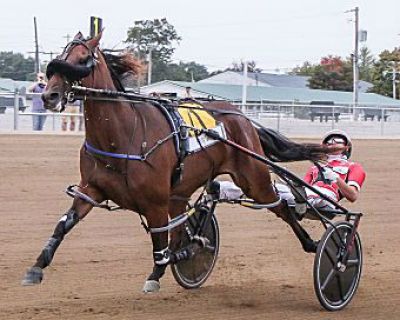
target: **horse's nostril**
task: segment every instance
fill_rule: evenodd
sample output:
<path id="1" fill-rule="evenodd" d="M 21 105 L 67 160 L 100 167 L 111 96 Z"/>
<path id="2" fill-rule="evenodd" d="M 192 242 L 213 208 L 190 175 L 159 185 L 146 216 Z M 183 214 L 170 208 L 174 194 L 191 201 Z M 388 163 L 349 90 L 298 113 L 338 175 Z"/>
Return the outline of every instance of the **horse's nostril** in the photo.
<path id="1" fill-rule="evenodd" d="M 59 97 L 59 93 L 55 92 L 54 92 L 50 94 L 50 100 L 57 100 Z"/>

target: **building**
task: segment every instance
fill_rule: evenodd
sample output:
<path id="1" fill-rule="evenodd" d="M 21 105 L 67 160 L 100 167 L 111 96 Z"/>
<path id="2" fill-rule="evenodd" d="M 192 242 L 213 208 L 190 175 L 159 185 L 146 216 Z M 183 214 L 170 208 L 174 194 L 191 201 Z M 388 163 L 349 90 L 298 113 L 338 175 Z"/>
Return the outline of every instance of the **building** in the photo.
<path id="1" fill-rule="evenodd" d="M 332 102 L 336 105 L 342 105 L 351 106 L 353 103 L 353 93 L 349 92 L 291 87 L 253 86 L 247 86 L 247 102 L 252 103 L 309 104 L 314 101 L 327 101 Z M 164 80 L 159 82 L 148 85 L 141 88 L 141 93 L 148 94 L 153 92 L 162 93 L 172 93 L 179 97 L 185 97 L 186 87 L 191 87 L 193 97 L 202 98 L 211 98 L 231 101 L 234 102 L 241 102 L 242 98 L 242 85 L 211 83 L 201 81 L 194 83 L 188 82 Z M 396 100 L 388 97 L 373 93 L 359 93 L 359 106 L 373 106 L 400 107 L 400 100 Z"/>
<path id="2" fill-rule="evenodd" d="M 308 84 L 309 76 L 305 76 L 285 74 L 263 73 L 259 73 L 249 72 L 247 75 L 246 85 L 251 86 L 276 87 L 296 88 L 309 89 Z M 226 71 L 210 77 L 199 81 L 201 83 L 227 84 L 234 85 L 243 85 L 243 72 Z M 369 88 L 373 86 L 371 83 L 364 81 L 359 81 L 359 92 L 367 92 Z"/>

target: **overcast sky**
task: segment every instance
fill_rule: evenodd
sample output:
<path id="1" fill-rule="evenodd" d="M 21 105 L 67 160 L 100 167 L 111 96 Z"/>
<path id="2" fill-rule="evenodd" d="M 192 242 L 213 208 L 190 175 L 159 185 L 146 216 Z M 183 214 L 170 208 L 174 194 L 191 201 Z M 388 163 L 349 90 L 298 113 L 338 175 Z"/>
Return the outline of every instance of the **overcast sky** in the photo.
<path id="1" fill-rule="evenodd" d="M 166 17 L 175 27 L 182 40 L 173 56 L 174 60 L 193 61 L 206 65 L 210 70 L 227 67 L 234 61 L 244 59 L 255 60 L 258 66 L 268 71 L 277 68 L 289 68 L 300 64 L 304 61 L 318 62 L 321 56 L 330 54 L 348 56 L 353 49 L 354 23 L 348 20 L 354 17 L 354 13 L 344 13 L 356 6 L 360 6 L 360 28 L 368 31 L 368 40 L 366 44 L 375 55 L 385 49 L 392 49 L 400 44 L 400 0 L 257 0 L 236 1 L 232 0 L 148 0 L 144 1 L 114 0 L 38 0 L 33 1 L 9 0 L 1 2 L 0 17 L 0 51 L 11 51 L 25 53 L 34 50 L 33 16 L 37 17 L 38 23 L 40 50 L 59 52 L 66 42 L 66 35 L 73 35 L 80 30 L 87 36 L 89 29 L 89 17 L 93 15 L 102 17 L 105 30 L 102 47 L 121 47 L 121 42 L 126 39 L 128 29 L 136 20 Z M 44 55 L 42 60 L 49 59 Z"/>

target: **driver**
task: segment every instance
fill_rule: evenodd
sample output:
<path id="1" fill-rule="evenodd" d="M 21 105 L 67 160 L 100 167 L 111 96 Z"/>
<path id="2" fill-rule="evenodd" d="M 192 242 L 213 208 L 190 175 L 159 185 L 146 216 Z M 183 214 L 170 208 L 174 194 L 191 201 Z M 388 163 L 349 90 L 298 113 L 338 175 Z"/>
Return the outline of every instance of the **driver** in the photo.
<path id="1" fill-rule="evenodd" d="M 327 161 L 322 167 L 322 174 L 316 165 L 309 168 L 304 177 L 304 181 L 309 184 L 328 197 L 337 202 L 344 198 L 351 202 L 355 202 L 359 196 L 360 191 L 365 179 L 366 174 L 362 166 L 358 163 L 350 161 L 352 150 L 352 142 L 350 137 L 344 132 L 340 130 L 333 130 L 326 133 L 322 139 L 322 144 L 329 145 L 342 145 L 347 147 L 344 151 L 340 150 L 329 154 Z M 295 212 L 300 215 L 304 214 L 306 210 L 306 205 L 296 193 L 301 193 L 315 207 L 321 209 L 334 209 L 334 206 L 309 189 L 302 186 L 297 186 L 294 193 L 287 185 L 276 183 L 275 186 L 278 193 L 284 201 L 285 199 L 289 206 L 294 208 Z M 233 183 L 229 181 L 219 181 L 220 187 L 219 193 L 220 200 L 239 200 L 243 195 L 242 191 Z"/>

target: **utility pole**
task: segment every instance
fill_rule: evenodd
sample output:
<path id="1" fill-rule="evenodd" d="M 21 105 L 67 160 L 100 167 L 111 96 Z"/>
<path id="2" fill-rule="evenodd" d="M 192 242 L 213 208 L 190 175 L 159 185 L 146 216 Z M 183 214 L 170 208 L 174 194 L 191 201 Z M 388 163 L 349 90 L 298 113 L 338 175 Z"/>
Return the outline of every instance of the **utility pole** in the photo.
<path id="1" fill-rule="evenodd" d="M 243 62 L 243 74 L 242 93 L 242 106 L 241 111 L 244 112 L 246 111 L 247 91 L 247 80 L 248 76 L 247 74 L 248 64 L 247 60 Z"/>
<path id="2" fill-rule="evenodd" d="M 39 53 L 38 36 L 37 28 L 37 24 L 36 17 L 34 17 L 34 24 L 35 42 L 35 72 L 36 74 L 40 72 L 40 68 Z"/>
<path id="3" fill-rule="evenodd" d="M 354 7 L 356 8 L 346 11 L 347 12 L 354 12 L 355 17 L 354 20 L 354 42 L 353 65 L 353 116 L 354 120 L 358 120 L 358 102 L 359 76 L 358 64 L 359 52 L 358 54 L 359 48 L 359 7 Z"/>
<path id="4" fill-rule="evenodd" d="M 148 68 L 147 81 L 147 85 L 149 85 L 151 84 L 152 68 L 152 54 L 153 48 L 154 47 L 150 46 L 148 48 Z"/>
<path id="5" fill-rule="evenodd" d="M 394 61 L 393 65 L 392 74 L 393 90 L 393 99 L 396 99 L 396 71 L 396 65 Z"/>
<path id="6" fill-rule="evenodd" d="M 40 51 L 41 54 L 48 55 L 50 56 L 50 61 L 54 60 L 53 59 L 53 55 L 56 55 L 60 53 L 51 51 L 48 52 Z"/>
<path id="7" fill-rule="evenodd" d="M 53 55 L 56 55 L 60 53 L 51 51 L 47 52 L 43 51 L 38 51 L 39 54 L 49 55 L 50 57 L 50 61 L 54 60 L 53 59 Z M 27 53 L 33 54 L 31 53 L 35 53 L 36 55 L 36 51 L 34 52 L 30 51 Z"/>
<path id="8" fill-rule="evenodd" d="M 393 83 L 393 99 L 396 99 L 396 67 L 397 66 L 393 65 L 393 71 L 392 69 L 393 75 L 392 79 Z"/>
<path id="9" fill-rule="evenodd" d="M 69 34 L 66 35 L 62 37 L 65 38 L 67 41 L 67 45 L 69 43 L 72 36 Z"/>

